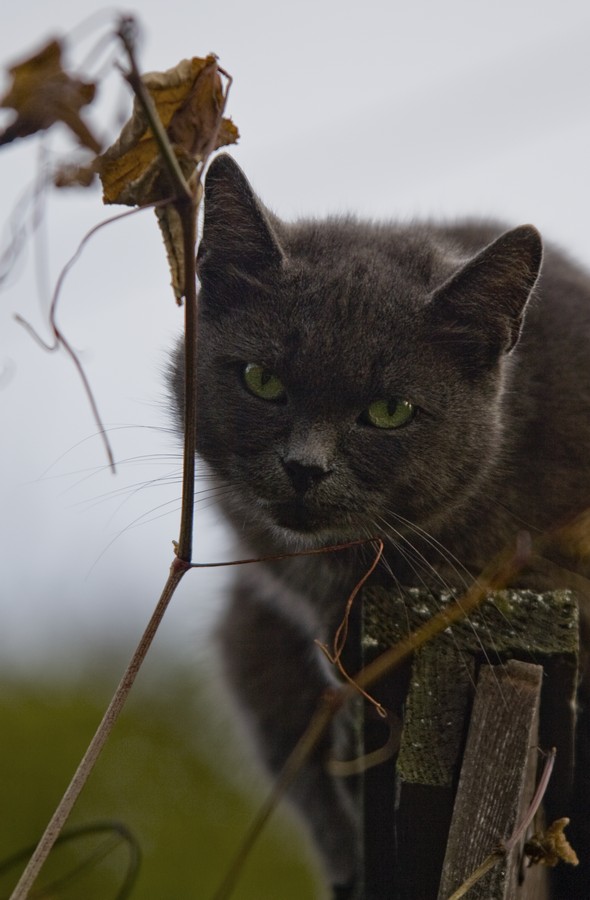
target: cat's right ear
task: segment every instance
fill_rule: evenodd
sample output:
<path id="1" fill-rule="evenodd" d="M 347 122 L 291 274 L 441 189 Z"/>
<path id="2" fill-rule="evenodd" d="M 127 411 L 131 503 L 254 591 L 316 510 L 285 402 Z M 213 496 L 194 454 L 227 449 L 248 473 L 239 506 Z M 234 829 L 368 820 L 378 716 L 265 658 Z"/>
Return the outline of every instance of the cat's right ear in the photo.
<path id="1" fill-rule="evenodd" d="M 519 339 L 526 307 L 539 275 L 543 254 L 542 240 L 538 231 L 531 225 L 523 225 L 502 234 L 467 263 L 434 293 L 430 307 L 430 314 L 440 333 L 464 349 L 464 359 L 473 363 L 477 369 L 478 364 L 493 365 L 503 353 L 509 352 Z"/>
<path id="2" fill-rule="evenodd" d="M 283 254 L 267 215 L 242 171 L 229 155 L 223 154 L 216 157 L 209 167 L 205 181 L 203 234 L 197 257 L 197 270 L 200 281 L 204 288 L 230 284 L 245 278 L 256 279 L 262 277 L 271 270 L 279 268 L 283 260 Z"/>

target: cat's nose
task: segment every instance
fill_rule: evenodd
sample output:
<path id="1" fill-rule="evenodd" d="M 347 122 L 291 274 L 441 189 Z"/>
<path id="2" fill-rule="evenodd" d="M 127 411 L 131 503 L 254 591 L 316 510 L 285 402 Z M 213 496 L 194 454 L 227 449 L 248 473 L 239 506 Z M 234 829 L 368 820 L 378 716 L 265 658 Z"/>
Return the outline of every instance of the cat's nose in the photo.
<path id="1" fill-rule="evenodd" d="M 298 493 L 303 494 L 321 481 L 329 474 L 331 470 L 325 466 L 305 462 L 292 458 L 289 457 L 281 459 L 283 467 L 290 479 L 294 489 Z"/>

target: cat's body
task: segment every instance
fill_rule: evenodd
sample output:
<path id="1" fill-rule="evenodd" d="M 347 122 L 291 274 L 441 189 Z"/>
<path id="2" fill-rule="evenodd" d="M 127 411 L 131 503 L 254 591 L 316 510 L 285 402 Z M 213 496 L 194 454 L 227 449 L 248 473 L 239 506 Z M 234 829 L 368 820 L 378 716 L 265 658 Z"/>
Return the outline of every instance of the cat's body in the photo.
<path id="1" fill-rule="evenodd" d="M 391 583 L 461 586 L 468 573 L 476 574 L 524 528 L 535 535 L 590 505 L 590 278 L 556 251 L 547 249 L 538 282 L 542 251 L 538 233 L 528 225 L 503 235 L 503 227 L 480 223 L 396 226 L 341 220 L 283 225 L 265 212 L 231 159 L 220 156 L 211 166 L 206 185 L 204 235 L 199 255 L 200 301 L 198 448 L 218 485 L 217 500 L 249 556 L 304 550 L 376 535 L 385 541 L 385 562 L 375 576 Z M 342 616 L 347 596 L 372 559 L 374 548 L 365 547 L 268 563 L 240 571 L 220 637 L 227 680 L 269 771 L 277 773 L 306 725 L 324 689 L 334 677 L 314 641 L 329 642 Z M 332 884 L 344 885 L 354 880 L 358 840 L 354 808 L 342 783 L 326 774 L 324 745 L 298 779 L 292 795 L 311 827 Z M 180 362 L 173 379 L 178 398 L 182 395 Z M 332 738 L 346 744 L 345 728 L 337 726 Z"/>

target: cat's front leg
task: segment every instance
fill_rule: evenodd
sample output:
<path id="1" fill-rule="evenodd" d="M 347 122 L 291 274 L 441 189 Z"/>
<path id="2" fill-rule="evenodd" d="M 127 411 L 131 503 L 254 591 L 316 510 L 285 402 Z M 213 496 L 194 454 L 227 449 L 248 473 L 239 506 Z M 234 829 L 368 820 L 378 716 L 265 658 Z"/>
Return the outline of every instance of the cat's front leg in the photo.
<path id="1" fill-rule="evenodd" d="M 239 713 L 247 725 L 259 757 L 272 777 L 277 776 L 306 728 L 323 693 L 330 684 L 328 674 L 312 637 L 266 600 L 261 601 L 255 585 L 242 584 L 236 586 L 230 606 L 219 631 L 225 676 Z M 335 896 L 353 898 L 353 893 L 348 886 L 354 882 L 357 873 L 360 843 L 357 807 L 351 786 L 343 780 L 332 777 L 328 772 L 327 763 L 335 745 L 346 754 L 348 743 L 351 757 L 355 753 L 344 722 L 346 712 L 333 725 L 296 778 L 288 793 L 311 830 L 313 841 L 323 860 L 328 878 L 335 887 Z"/>

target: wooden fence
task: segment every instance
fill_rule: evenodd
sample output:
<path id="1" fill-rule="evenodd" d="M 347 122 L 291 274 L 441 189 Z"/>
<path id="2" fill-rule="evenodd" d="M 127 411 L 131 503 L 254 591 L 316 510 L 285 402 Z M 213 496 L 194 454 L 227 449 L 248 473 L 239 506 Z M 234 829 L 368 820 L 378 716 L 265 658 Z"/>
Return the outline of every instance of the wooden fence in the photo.
<path id="1" fill-rule="evenodd" d="M 577 605 L 569 592 L 558 591 L 547 594 L 509 590 L 495 593 L 468 619 L 448 629 L 417 652 L 412 660 L 376 687 L 375 695 L 392 714 L 387 726 L 368 705 L 364 723 L 365 753 L 386 744 L 388 728 L 397 749 L 389 760 L 366 770 L 363 779 L 365 838 L 365 900 L 446 900 L 503 840 L 509 837 L 529 806 L 543 759 L 540 749 L 557 748 L 555 765 L 543 806 L 547 821 L 566 815 L 572 788 L 574 740 L 574 702 L 578 657 Z M 448 598 L 413 589 L 401 594 L 374 587 L 363 592 L 362 654 L 367 663 L 431 617 Z M 523 840 L 466 894 L 467 900 L 546 900 L 552 897 L 549 871 L 543 866 L 527 867 L 522 852 Z"/>

